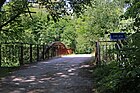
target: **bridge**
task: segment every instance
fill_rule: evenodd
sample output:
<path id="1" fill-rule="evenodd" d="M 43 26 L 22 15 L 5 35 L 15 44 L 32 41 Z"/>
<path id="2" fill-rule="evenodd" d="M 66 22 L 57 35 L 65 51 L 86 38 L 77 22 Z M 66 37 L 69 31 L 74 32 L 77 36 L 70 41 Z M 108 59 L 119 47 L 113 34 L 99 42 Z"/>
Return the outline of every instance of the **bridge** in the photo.
<path id="1" fill-rule="evenodd" d="M 59 42 L 54 42 L 48 45 L 43 44 L 43 45 L 36 44 L 22 43 L 17 42 L 15 43 L 1 43 L 0 48 L 0 56 L 1 70 L 5 68 L 18 68 L 9 74 L 8 75 L 1 78 L 0 83 L 0 92 L 3 93 L 92 93 L 93 91 L 93 82 L 92 75 L 90 72 L 91 68 L 92 70 L 91 64 L 93 57 L 91 54 L 72 54 L 72 49 L 68 49 L 63 43 Z"/>
<path id="2" fill-rule="evenodd" d="M 113 53 L 109 53 L 110 51 L 108 50 L 112 50 L 115 49 L 116 44 L 120 50 L 121 44 L 116 41 L 100 41 L 96 42 L 95 47 L 95 62 L 94 61 L 94 54 L 73 54 L 73 50 L 68 48 L 61 42 L 57 41 L 52 43 L 48 45 L 44 44 L 34 44 L 15 42 L 16 43 L 9 42 L 11 43 L 1 43 L 0 46 L 0 69 L 2 74 L 3 69 L 10 69 L 10 70 L 14 68 L 11 73 L 6 76 L 2 77 L 0 81 L 0 92 L 3 93 L 96 93 L 96 91 L 94 88 L 93 81 L 93 77 L 91 73 L 93 70 L 93 65 L 96 61 L 96 65 L 107 63 L 107 61 L 112 60 L 120 60 L 121 55 Z"/>
<path id="3" fill-rule="evenodd" d="M 18 42 L 2 43 L 0 45 L 0 66 L 3 67 L 15 67 L 22 66 L 22 65 L 31 63 L 44 60 L 51 59 L 52 57 L 56 57 L 56 56 L 58 57 L 62 55 L 72 54 L 72 49 L 67 49 L 65 45 L 62 43 L 58 41 L 56 42 L 54 42 L 48 45 L 46 44 L 39 44 L 23 43 Z"/>

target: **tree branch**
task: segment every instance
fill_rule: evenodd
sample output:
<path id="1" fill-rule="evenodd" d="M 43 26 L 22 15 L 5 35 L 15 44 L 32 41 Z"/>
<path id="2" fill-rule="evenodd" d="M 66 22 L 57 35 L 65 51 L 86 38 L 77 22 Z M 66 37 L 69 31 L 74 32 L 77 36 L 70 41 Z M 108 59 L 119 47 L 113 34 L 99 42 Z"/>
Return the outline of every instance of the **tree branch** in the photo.
<path id="1" fill-rule="evenodd" d="M 33 18 L 30 11 L 28 6 L 26 4 L 27 9 L 31 19 L 33 19 Z"/>
<path id="2" fill-rule="evenodd" d="M 8 21 L 1 25 L 0 24 L 0 29 L 1 29 L 9 23 L 17 18 L 21 13 L 19 13 L 9 19 Z"/>

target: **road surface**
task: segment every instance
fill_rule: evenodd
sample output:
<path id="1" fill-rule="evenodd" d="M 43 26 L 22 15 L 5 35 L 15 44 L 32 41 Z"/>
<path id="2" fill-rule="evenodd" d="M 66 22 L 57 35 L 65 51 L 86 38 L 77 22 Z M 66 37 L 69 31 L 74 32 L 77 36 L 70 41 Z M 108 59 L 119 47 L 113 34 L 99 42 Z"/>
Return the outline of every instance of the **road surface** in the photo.
<path id="1" fill-rule="evenodd" d="M 90 65 L 85 64 L 90 61 L 92 57 L 89 55 L 83 54 L 85 55 L 75 55 L 63 56 L 60 58 L 55 58 L 51 60 L 40 62 L 33 64 L 28 67 L 19 70 L 14 72 L 8 76 L 1 79 L 0 84 L 0 93 L 93 93 L 93 79 L 91 73 L 89 73 L 89 71 Z"/>

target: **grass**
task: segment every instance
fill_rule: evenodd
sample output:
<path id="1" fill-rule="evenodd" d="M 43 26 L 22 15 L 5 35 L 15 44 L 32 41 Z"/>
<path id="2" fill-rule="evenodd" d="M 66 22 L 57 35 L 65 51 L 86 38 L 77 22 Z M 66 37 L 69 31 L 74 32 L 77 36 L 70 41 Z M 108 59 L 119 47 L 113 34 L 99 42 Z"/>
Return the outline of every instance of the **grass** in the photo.
<path id="1" fill-rule="evenodd" d="M 16 70 L 17 69 L 19 68 L 17 67 L 1 67 L 0 70 L 0 78 L 4 77 L 10 74 L 11 72 Z"/>
<path id="2" fill-rule="evenodd" d="M 8 68 L 0 68 L 0 78 L 8 75 L 10 72 Z"/>

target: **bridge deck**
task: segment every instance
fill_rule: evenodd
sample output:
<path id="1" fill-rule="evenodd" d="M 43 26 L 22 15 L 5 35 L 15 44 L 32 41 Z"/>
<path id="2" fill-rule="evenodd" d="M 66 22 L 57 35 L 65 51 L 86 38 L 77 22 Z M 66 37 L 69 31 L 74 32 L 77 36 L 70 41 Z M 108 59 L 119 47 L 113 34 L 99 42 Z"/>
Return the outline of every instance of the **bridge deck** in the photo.
<path id="1" fill-rule="evenodd" d="M 92 55 L 70 55 L 68 56 L 63 56 L 60 58 L 52 59 L 52 60 L 40 62 L 36 64 L 30 66 L 24 69 L 19 70 L 12 73 L 11 75 L 1 79 L 0 86 L 0 93 L 93 93 L 92 88 L 93 90 L 93 83 L 92 79 L 93 79 L 87 70 L 88 68 L 89 70 L 89 65 L 85 65 L 85 63 L 90 61 L 92 57 L 90 56 Z"/>

